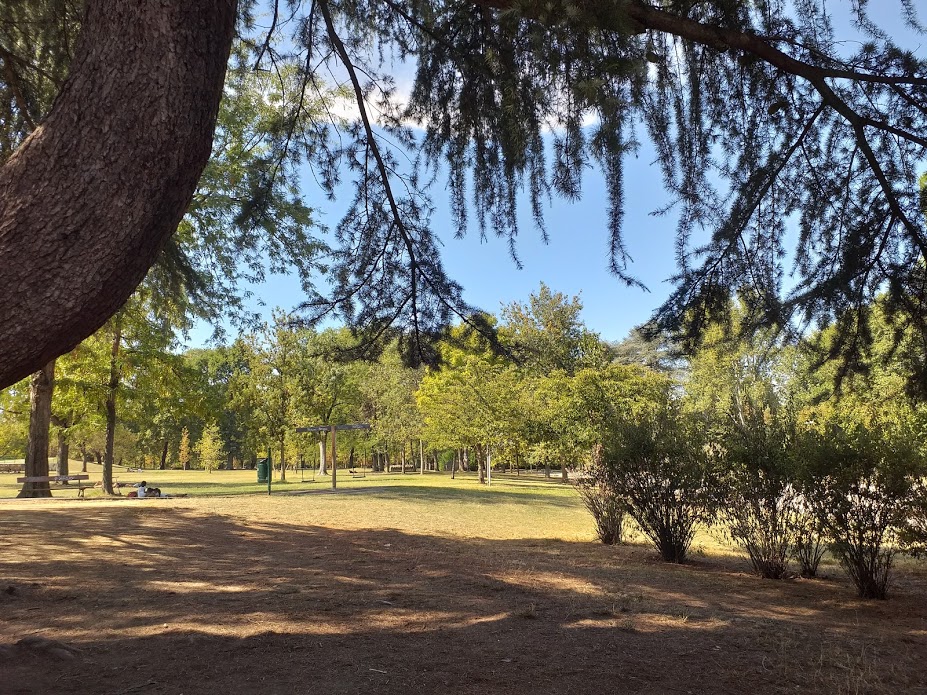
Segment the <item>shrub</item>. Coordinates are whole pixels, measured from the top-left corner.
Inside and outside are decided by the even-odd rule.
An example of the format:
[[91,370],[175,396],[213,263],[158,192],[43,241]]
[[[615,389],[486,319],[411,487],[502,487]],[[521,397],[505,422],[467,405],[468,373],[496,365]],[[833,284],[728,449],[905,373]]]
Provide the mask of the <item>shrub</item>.
[[627,511],[666,561],[680,563],[684,561],[698,524],[712,521],[714,484],[707,447],[703,444],[700,431],[680,414],[675,404],[669,403],[656,412],[644,414],[611,427],[603,451],[603,463],[607,485],[624,504]]
[[727,522],[727,531],[733,541],[745,549],[755,572],[764,578],[779,579],[786,575],[788,568],[788,560],[796,541],[795,506],[797,495],[791,485],[766,479],[760,474],[748,480],[740,480],[734,492],[728,495],[724,515]]
[[823,534],[822,525],[817,516],[807,503],[803,495],[799,495],[795,507],[795,521],[793,554],[800,566],[800,575],[805,578],[813,578],[817,576],[818,567],[827,547]]
[[[790,454],[794,430],[793,419],[787,411],[772,405],[758,407],[746,392],[740,391],[732,400],[728,421],[722,435],[722,454],[725,464],[723,517],[726,522],[726,530],[731,539],[746,550],[755,572],[765,578],[779,579],[787,574],[789,555],[795,544],[798,494],[790,481],[791,458]],[[760,393],[769,402],[773,402],[770,393]]]
[[592,465],[587,473],[576,481],[576,488],[586,507],[595,519],[597,537],[603,544],[612,545],[622,542],[625,513],[625,504],[608,483],[607,470],[603,463],[601,446],[597,446],[594,453]]
[[913,489],[911,508],[900,529],[900,538],[903,550],[914,556],[922,556],[927,555],[927,484],[921,479]]
[[916,447],[917,439],[902,421],[882,418],[864,411],[838,417],[825,413],[821,421],[812,420],[798,446],[808,465],[804,482],[804,491],[830,543],[830,548],[854,583],[861,598],[886,598],[893,560],[900,540],[900,535],[916,507],[916,483],[920,469],[920,455]]
[[603,544],[610,545],[621,543],[623,539],[623,529],[625,514],[624,503],[607,485],[590,477],[585,477],[578,480],[576,484],[577,489],[586,507],[594,518],[597,536]]

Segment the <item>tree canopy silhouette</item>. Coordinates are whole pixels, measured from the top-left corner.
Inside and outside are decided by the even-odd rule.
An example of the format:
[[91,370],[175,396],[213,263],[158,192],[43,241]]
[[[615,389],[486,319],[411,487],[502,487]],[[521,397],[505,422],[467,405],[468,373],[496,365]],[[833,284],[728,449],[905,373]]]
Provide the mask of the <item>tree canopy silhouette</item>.
[[[903,305],[919,306],[927,292],[922,269],[927,241],[917,180],[927,143],[927,64],[869,15],[869,2],[690,0],[408,0],[277,0],[269,6],[270,28],[256,28],[253,2],[239,7],[239,33],[250,42],[256,69],[300,68],[290,94],[296,119],[304,96],[337,80],[353,93],[359,116],[346,124],[333,113],[316,116],[316,129],[295,128],[279,147],[302,148],[321,186],[332,194],[344,177],[352,179],[355,191],[348,213],[336,229],[332,294],[312,297],[303,308],[311,319],[334,311],[373,339],[397,333],[411,362],[434,357],[431,341],[451,319],[475,315],[441,265],[431,217],[430,182],[446,171],[455,226],[505,236],[517,261],[518,193],[527,189],[534,221],[544,234],[543,204],[550,197],[579,198],[584,170],[596,163],[608,181],[610,268],[622,281],[636,285],[624,244],[623,162],[645,136],[652,141],[679,219],[675,291],[658,313],[658,326],[696,331],[740,289],[753,319],[788,327],[791,319],[843,322],[838,350],[850,354],[866,347],[865,307],[878,292],[887,291]],[[193,5],[173,0],[145,10],[111,0],[87,0],[70,72],[49,115],[0,170],[0,315],[3,319],[1,384],[34,370],[99,327],[135,287],[183,213],[206,159],[234,23],[234,2],[217,0]],[[24,108],[16,95],[37,60],[0,38],[5,108],[16,114]],[[414,66],[415,81],[408,95],[398,93],[389,66],[400,60]],[[894,17],[915,33],[924,34],[913,0],[898,0]],[[835,12],[853,20],[863,41],[851,44],[835,30]],[[799,231],[790,247],[790,223]]]

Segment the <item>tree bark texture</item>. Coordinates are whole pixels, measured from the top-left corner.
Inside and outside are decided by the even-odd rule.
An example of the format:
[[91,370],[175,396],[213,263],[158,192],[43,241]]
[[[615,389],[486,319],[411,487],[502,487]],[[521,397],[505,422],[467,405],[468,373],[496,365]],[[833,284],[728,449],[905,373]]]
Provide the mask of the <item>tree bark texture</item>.
[[318,475],[326,475],[327,473],[326,441],[326,437],[324,434],[320,437],[319,444],[319,464]]
[[236,15],[236,0],[160,0],[154,3],[124,0],[87,0],[82,31],[68,76],[49,115],[0,169],[0,321],[4,328],[0,335],[0,388],[13,383],[73,347],[104,324],[138,285],[184,214],[210,151]]
[[159,470],[166,470],[166,463],[169,447],[169,440],[165,438],[163,442],[162,452],[159,466]]
[[[55,359],[45,365],[43,369],[33,374],[30,383],[30,408],[29,431],[24,466],[25,476],[49,476],[49,436],[52,398],[54,382]],[[49,483],[32,483],[26,482],[17,496],[21,498],[52,497]]]

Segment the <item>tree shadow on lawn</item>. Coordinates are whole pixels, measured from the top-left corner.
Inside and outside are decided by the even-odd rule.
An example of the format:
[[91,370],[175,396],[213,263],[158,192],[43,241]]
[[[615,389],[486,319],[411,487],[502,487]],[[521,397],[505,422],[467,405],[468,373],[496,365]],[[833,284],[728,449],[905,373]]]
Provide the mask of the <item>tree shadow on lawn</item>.
[[0,646],[36,633],[81,649],[78,659],[61,661],[15,648],[0,656],[0,691],[13,693],[140,692],[175,693],[417,693],[794,692],[796,688],[816,691],[927,692],[927,678],[922,669],[927,621],[924,581],[910,577],[892,601],[857,602],[847,582],[763,581],[722,562],[678,566],[661,564],[647,549],[559,541],[462,539],[413,535],[393,530],[352,531],[241,520],[166,507],[116,505],[5,511],[0,519],[0,588],[14,586],[12,593],[0,592]]
[[[513,505],[523,504],[532,506],[540,504],[563,508],[581,508],[582,504],[578,496],[573,495],[547,494],[540,492],[527,492],[487,488],[483,486],[475,487],[443,487],[420,485],[363,486],[359,485],[337,490],[337,494],[361,494],[375,496],[386,499],[407,500],[430,503],[441,502],[464,503],[474,503],[482,505],[496,505],[500,504]],[[307,494],[318,492],[332,492],[329,490],[308,490]]]

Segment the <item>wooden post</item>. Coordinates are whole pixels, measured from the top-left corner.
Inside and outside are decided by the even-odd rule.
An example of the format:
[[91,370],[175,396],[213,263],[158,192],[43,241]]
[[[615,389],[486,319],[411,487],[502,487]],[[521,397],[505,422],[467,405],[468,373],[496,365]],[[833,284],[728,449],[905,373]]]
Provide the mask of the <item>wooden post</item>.
[[332,459],[331,473],[332,485],[332,490],[336,489],[337,485],[336,476],[337,478],[337,452],[336,445],[336,429],[333,424],[330,428],[332,439],[331,445]]

